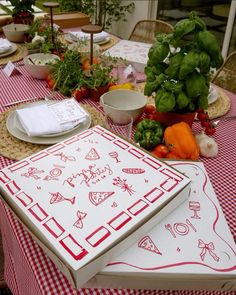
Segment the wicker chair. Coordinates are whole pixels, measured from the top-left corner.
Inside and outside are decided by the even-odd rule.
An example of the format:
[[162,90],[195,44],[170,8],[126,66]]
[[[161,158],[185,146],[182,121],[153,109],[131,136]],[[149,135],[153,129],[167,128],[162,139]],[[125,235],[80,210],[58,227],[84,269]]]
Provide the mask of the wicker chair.
[[235,51],[228,55],[223,64],[218,71],[217,71],[212,80],[212,83],[232,92],[236,94],[236,51]]
[[136,24],[129,38],[129,40],[140,42],[149,43],[154,43],[155,41],[155,37],[157,33],[167,33],[167,34],[172,32],[173,28],[169,23],[159,20],[141,20],[136,23]]

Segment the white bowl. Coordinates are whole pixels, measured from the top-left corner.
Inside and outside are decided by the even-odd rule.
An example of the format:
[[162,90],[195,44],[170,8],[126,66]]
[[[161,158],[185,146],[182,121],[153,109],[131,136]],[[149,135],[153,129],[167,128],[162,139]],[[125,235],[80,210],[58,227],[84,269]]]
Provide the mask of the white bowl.
[[12,42],[20,43],[24,42],[25,38],[25,34],[28,30],[29,29],[29,25],[21,24],[15,24],[14,23],[4,26],[3,27],[3,32],[7,39]]
[[136,91],[124,89],[117,89],[119,90],[114,90],[107,92],[100,97],[100,103],[104,110],[105,114],[109,116],[115,123],[120,124],[126,124],[126,119],[125,114],[127,113],[132,116],[134,121],[143,113],[145,105],[147,104],[147,97],[141,93]]
[[47,64],[46,65],[42,64],[41,65],[37,64],[32,64],[33,63],[29,60],[35,61],[37,63],[37,61],[41,61],[43,63],[57,59],[59,60],[59,57],[56,55],[48,53],[47,54],[41,53],[34,53],[36,54],[31,54],[26,56],[24,59],[24,64],[26,69],[29,73],[29,74],[35,78],[40,79],[46,79],[49,74],[51,71],[51,66]]

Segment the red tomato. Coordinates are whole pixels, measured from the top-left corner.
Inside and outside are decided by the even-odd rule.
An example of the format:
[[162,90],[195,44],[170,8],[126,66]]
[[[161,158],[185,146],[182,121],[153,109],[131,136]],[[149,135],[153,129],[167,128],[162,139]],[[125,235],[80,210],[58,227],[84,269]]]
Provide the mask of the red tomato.
[[146,117],[146,118],[151,120],[158,121],[159,119],[157,114],[155,113],[149,113],[151,114],[147,114]]
[[46,79],[47,86],[49,89],[53,89],[53,88],[55,85],[55,81],[52,75],[49,74]]
[[81,89],[77,89],[72,92],[72,96],[78,101],[82,100],[83,99],[88,97],[89,96],[89,92],[87,88],[83,87],[79,88]]
[[210,126],[206,128],[205,129],[205,133],[208,135],[213,135],[216,131],[216,129],[214,127]]
[[152,151],[152,153],[158,157],[164,158],[165,157],[166,157],[169,152],[169,150],[167,146],[163,144],[160,144],[156,146]]
[[166,158],[171,159],[180,159],[180,157],[173,152],[169,152],[166,156]]
[[201,121],[201,126],[207,128],[208,128],[212,125],[211,124],[210,120],[203,120],[205,121]]
[[155,106],[150,104],[148,104],[145,106],[144,113],[149,114],[157,112],[156,111]]

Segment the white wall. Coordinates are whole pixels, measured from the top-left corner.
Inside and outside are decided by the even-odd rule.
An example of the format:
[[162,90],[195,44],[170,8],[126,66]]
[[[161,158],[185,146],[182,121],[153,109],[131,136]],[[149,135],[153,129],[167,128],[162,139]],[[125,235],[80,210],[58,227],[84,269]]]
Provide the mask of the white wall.
[[124,39],[128,39],[132,30],[134,26],[139,20],[143,19],[147,19],[149,14],[149,0],[132,0],[134,1],[122,0],[122,4],[126,5],[130,3],[130,2],[134,2],[135,4],[135,8],[132,14],[127,14],[127,21],[125,22],[120,22],[122,21],[113,24],[111,30],[111,32],[120,37]]

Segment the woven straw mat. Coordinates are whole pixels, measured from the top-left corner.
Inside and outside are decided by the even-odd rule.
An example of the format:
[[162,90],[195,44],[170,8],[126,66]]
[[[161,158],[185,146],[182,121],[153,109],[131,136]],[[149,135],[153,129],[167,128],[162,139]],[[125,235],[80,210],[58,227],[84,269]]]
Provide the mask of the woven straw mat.
[[0,65],[4,65],[8,63],[9,61],[14,62],[16,62],[24,58],[28,53],[28,51],[25,46],[21,45],[17,45],[17,50],[13,53],[10,55],[0,58]]
[[[16,160],[20,160],[24,158],[42,150],[43,149],[47,148],[47,145],[42,145],[34,144],[22,141],[12,136],[8,131],[6,126],[6,122],[8,115],[20,106],[12,108],[11,109],[1,114],[0,115],[0,139],[1,137],[0,146],[0,154],[11,159]],[[97,110],[93,107],[88,105],[83,104],[83,108],[91,115],[92,122],[92,126],[99,124],[100,125],[104,125],[104,116]]]
[[[209,106],[207,111],[210,119],[214,119],[220,117],[224,115],[230,110],[231,104],[230,99],[224,92],[219,89],[218,90],[219,96],[217,100],[211,104]],[[144,89],[145,83],[141,83],[136,86],[136,90],[139,91],[143,93],[144,91]],[[154,105],[154,98],[155,97],[152,96],[148,97],[148,103]]]

